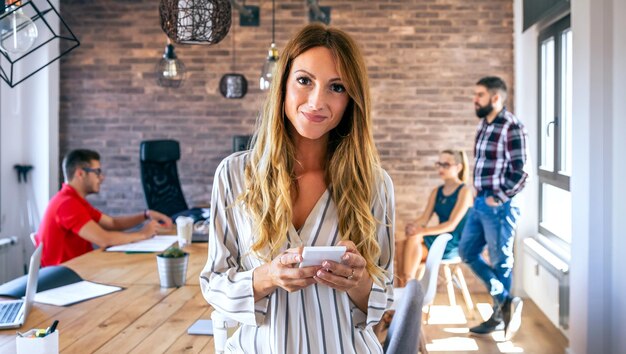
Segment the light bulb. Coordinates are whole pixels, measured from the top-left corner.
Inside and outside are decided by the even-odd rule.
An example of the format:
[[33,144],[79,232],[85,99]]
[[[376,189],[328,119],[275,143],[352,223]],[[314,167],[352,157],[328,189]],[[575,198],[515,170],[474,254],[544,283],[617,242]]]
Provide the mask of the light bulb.
[[173,78],[177,76],[178,75],[177,70],[177,65],[176,60],[166,60],[164,67],[163,76],[163,77],[168,78]]
[[0,50],[8,54],[20,54],[28,51],[33,45],[38,35],[38,29],[34,22],[27,16],[23,14],[21,9],[14,9],[14,6],[8,8],[7,12],[14,11],[0,19]]
[[185,75],[185,67],[175,54],[173,45],[168,44],[165,49],[164,55],[158,63],[156,68],[157,84],[163,87],[180,87],[184,81]]
[[268,90],[272,81],[274,68],[276,67],[276,62],[277,61],[268,59],[265,63],[263,69],[262,74],[260,78],[260,86],[261,90]]
[[279,58],[278,54],[278,50],[275,45],[275,43],[272,43],[270,48],[268,52],[268,56],[264,64],[260,78],[260,90],[268,90],[272,81],[276,65]]

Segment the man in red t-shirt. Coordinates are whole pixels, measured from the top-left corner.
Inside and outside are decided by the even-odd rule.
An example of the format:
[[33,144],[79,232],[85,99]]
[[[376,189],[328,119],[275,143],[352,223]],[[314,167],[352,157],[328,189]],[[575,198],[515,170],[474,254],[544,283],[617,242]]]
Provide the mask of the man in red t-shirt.
[[[172,222],[170,218],[156,211],[148,210],[132,215],[114,217],[104,214],[92,206],[85,198],[89,194],[98,193],[104,177],[100,164],[100,157],[97,152],[89,150],[73,150],[66,155],[63,161],[63,170],[65,181],[61,189],[50,201],[45,213],[36,237],[37,247],[43,242],[43,250],[41,262],[42,266],[57,265],[93,250],[92,243],[104,248],[114,245],[123,244],[150,238],[154,236],[158,228],[172,228]],[[139,231],[133,232],[121,232],[121,231],[145,223]]]

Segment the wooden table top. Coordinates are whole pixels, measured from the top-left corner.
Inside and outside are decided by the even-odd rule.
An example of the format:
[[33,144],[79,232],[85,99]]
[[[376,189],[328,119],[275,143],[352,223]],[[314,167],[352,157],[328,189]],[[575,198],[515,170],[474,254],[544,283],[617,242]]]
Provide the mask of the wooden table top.
[[[107,284],[126,286],[130,284],[159,285],[159,279],[157,270],[156,253],[150,253],[105,252],[100,250],[96,250],[80,257],[75,258],[63,264],[74,270],[84,279]],[[190,254],[187,274],[186,285],[199,285],[199,275],[206,263],[208,257],[207,250],[207,243],[193,243],[183,249]]]
[[[83,279],[101,283],[122,286],[125,290],[65,307],[35,303],[24,326],[18,330],[25,331],[31,328],[47,328],[55,318],[59,320],[59,350],[63,353],[136,353],[198,352],[213,353],[213,336],[189,336],[186,329],[198,319],[209,319],[212,310],[202,296],[199,285],[199,275],[207,260],[207,243],[195,243],[185,248],[190,254],[186,285],[179,288],[161,288],[159,284],[155,254],[130,254],[97,250],[74,259],[64,264],[77,272]],[[0,353],[15,353],[15,329],[0,331]]]

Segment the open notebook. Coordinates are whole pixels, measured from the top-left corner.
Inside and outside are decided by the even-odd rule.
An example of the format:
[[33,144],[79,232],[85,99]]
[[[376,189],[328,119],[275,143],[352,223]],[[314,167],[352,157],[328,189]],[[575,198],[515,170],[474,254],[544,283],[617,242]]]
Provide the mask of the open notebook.
[[[44,303],[59,306],[65,306],[108,294],[114,292],[124,289],[117,286],[111,286],[83,280],[76,272],[64,266],[52,266],[40,269],[38,276],[35,276],[35,289],[40,290],[33,296],[34,302]],[[21,277],[0,286],[0,296],[6,296],[19,298],[29,291],[27,286],[25,277]]]
[[163,252],[169,247],[177,241],[177,235],[159,235],[148,239],[126,244],[108,247],[106,250],[108,252]]

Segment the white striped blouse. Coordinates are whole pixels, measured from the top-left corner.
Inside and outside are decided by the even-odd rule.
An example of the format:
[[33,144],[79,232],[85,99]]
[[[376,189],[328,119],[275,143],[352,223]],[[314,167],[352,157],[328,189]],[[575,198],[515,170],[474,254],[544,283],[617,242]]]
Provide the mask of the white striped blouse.
[[[208,261],[200,276],[202,292],[207,301],[216,310],[243,324],[229,339],[226,346],[226,352],[246,353],[382,353],[382,349],[371,327],[379,322],[384,312],[393,303],[393,272],[394,198],[392,182],[387,173],[383,172],[384,177],[377,189],[377,196],[372,204],[372,212],[379,225],[377,229],[377,238],[381,248],[381,254],[378,263],[386,271],[384,287],[374,283],[369,297],[367,314],[358,309],[345,292],[318,284],[290,293],[280,288],[258,302],[254,302],[252,275],[254,269],[264,263],[250,252],[253,241],[251,220],[243,210],[241,203],[232,204],[245,189],[244,168],[250,152],[239,152],[223,160],[216,170],[212,194]],[[334,245],[340,240],[336,206],[327,190],[321,197],[298,233],[292,225],[288,231],[288,241],[284,249],[300,246],[323,246]]]

